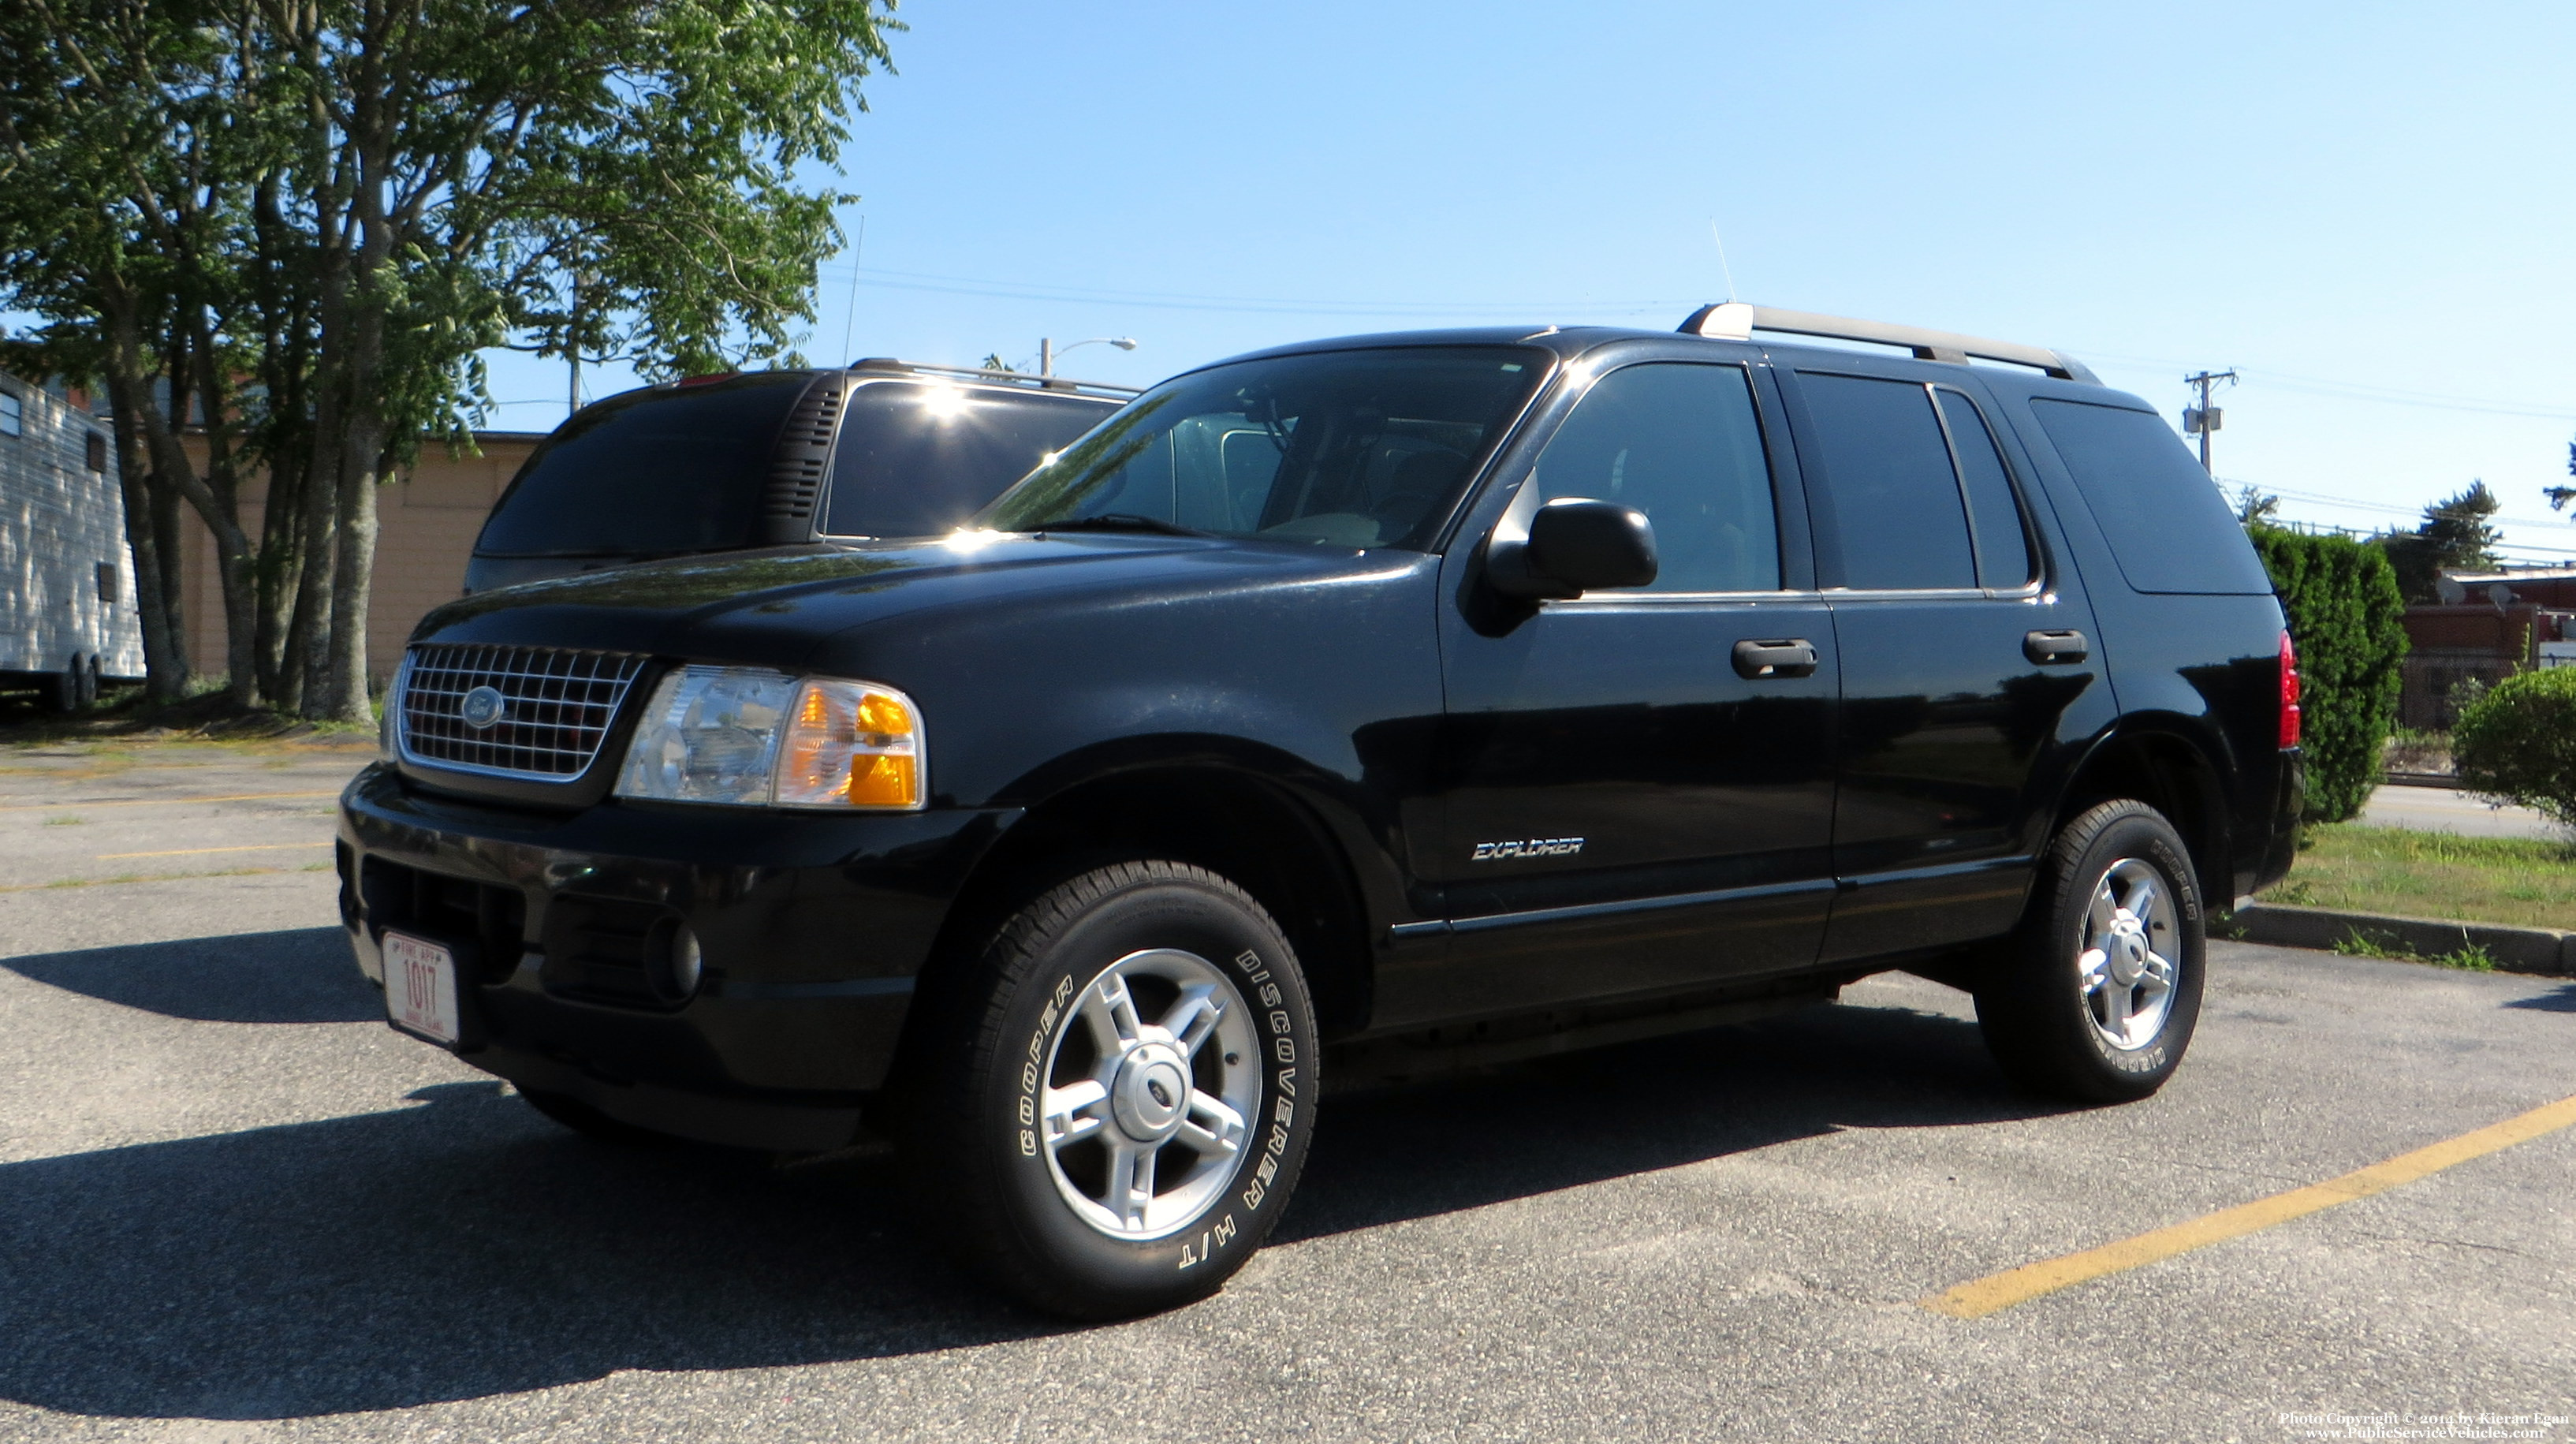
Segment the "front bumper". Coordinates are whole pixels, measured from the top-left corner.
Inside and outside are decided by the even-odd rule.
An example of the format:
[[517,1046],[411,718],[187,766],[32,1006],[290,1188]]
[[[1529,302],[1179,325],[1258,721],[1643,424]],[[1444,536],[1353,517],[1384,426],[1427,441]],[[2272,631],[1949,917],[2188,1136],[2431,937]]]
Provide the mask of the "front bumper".
[[[457,954],[467,1031],[460,1058],[530,1090],[568,1094],[621,1121],[708,1141],[787,1149],[839,1147],[854,1135],[862,1105],[885,1081],[919,972],[966,876],[1017,813],[987,809],[839,816],[728,808],[606,804],[567,814],[500,808],[419,792],[382,763],[364,770],[342,794],[338,854],[341,914],[362,972],[382,983],[381,934],[389,926],[447,944]],[[704,952],[705,980],[684,1002],[654,996],[645,956],[679,922],[693,930]]]

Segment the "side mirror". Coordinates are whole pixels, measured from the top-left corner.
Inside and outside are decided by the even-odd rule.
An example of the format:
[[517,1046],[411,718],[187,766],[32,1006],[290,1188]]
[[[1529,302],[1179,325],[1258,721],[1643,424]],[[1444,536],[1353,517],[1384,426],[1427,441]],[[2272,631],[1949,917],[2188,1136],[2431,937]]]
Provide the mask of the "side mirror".
[[1581,498],[1560,498],[1541,505],[1530,518],[1525,540],[1510,540],[1498,533],[1488,550],[1487,572],[1492,585],[1504,594],[1529,599],[1570,599],[1590,590],[1638,587],[1652,583],[1660,570],[1651,523],[1643,513],[1613,502]]

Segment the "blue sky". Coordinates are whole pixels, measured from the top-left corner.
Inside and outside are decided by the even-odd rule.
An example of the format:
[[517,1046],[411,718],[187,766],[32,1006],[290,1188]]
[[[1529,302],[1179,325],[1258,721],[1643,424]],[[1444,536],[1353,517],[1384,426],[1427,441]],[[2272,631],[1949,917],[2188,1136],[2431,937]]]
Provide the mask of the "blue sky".
[[[1066,359],[1066,373],[1139,384],[1230,353],[1305,337],[1446,324],[1596,322],[1664,327],[1728,289],[1710,223],[1715,221],[1741,298],[2062,346],[2175,417],[2187,369],[2239,367],[2218,445],[2218,473],[2289,493],[2290,517],[2381,525],[2481,476],[2502,495],[2520,557],[2576,556],[2576,525],[2552,518],[2537,489],[2564,480],[2576,418],[2576,5],[1519,4],[1514,2],[1245,5],[915,0],[846,151],[847,227],[865,246],[827,267],[808,353],[931,360],[1034,359],[1040,338],[1136,337],[1132,354],[1092,345]],[[496,356],[497,426],[540,430],[562,419],[563,366]]]

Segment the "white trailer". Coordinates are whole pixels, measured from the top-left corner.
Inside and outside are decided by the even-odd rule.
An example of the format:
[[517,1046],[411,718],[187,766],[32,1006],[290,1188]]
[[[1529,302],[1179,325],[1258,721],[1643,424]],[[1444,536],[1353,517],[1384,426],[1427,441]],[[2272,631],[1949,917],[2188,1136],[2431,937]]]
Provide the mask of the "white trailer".
[[0,688],[40,688],[58,711],[95,698],[100,679],[138,679],[144,671],[133,562],[125,531],[123,500],[109,427],[37,386],[0,373]]

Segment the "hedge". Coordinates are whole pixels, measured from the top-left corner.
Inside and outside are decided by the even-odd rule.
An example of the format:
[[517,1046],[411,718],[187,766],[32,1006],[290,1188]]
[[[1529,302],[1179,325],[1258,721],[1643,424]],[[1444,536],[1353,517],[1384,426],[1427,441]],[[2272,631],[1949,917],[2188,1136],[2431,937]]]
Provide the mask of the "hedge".
[[2539,809],[2564,826],[2576,826],[2576,668],[2551,668],[2506,677],[2461,712],[2452,729],[2452,751],[2462,787],[2478,795]]
[[2319,822],[2343,821],[2357,814],[2377,782],[2384,745],[2393,728],[2401,684],[2400,663],[2409,648],[2401,620],[2405,605],[2386,553],[2376,546],[2337,535],[2313,535],[2258,525],[2247,530],[2281,601],[2298,656],[2303,685],[2303,740],[2307,780],[2306,819]]

